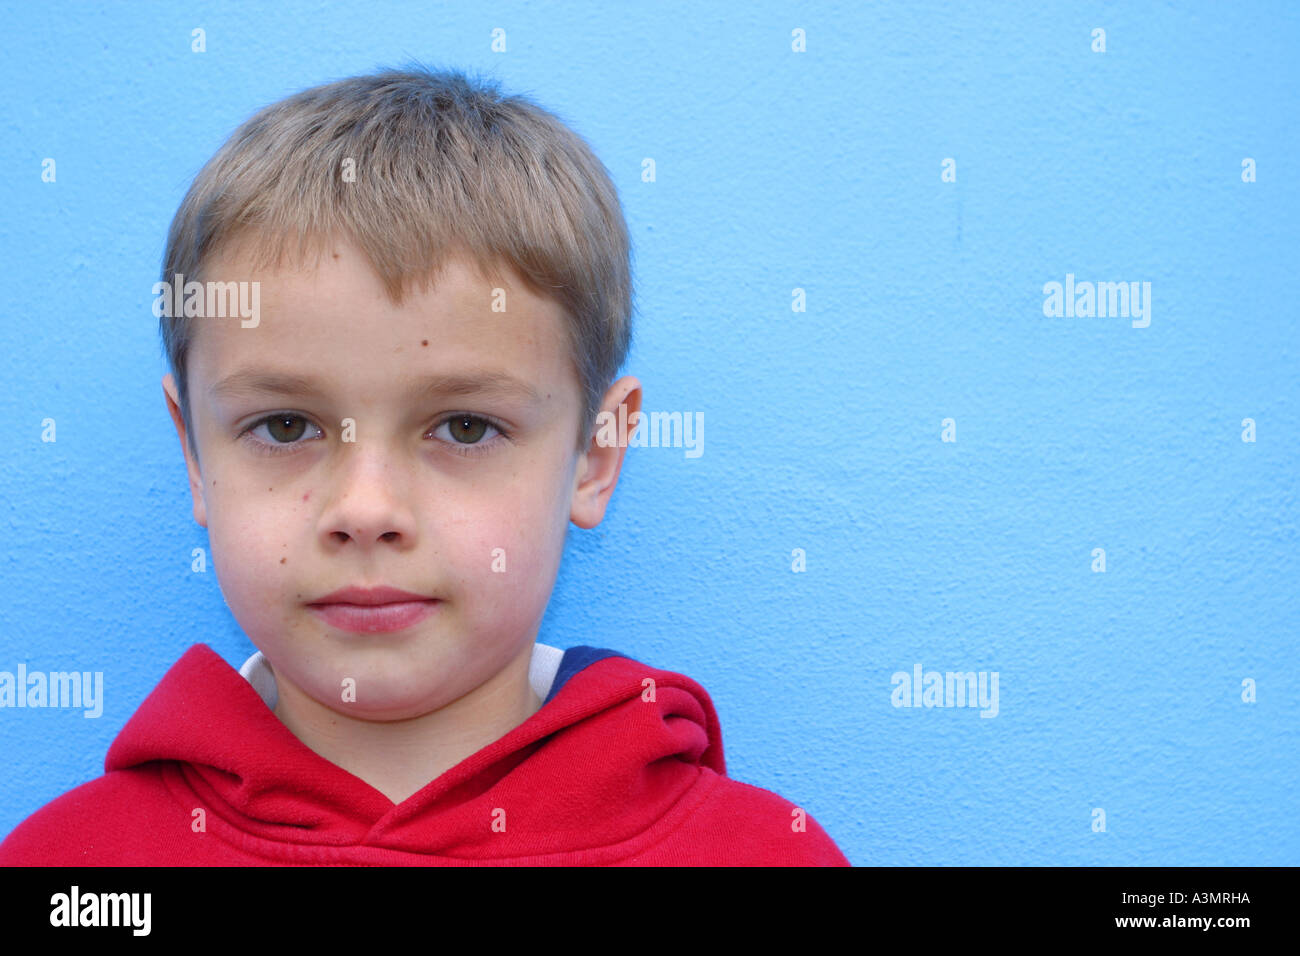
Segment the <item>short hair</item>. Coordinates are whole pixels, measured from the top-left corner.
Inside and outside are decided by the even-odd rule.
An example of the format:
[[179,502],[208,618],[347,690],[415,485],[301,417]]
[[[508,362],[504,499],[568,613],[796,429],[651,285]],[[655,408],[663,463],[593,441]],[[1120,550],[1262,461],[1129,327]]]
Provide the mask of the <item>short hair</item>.
[[[237,240],[256,265],[278,267],[295,242],[299,259],[336,236],[346,237],[362,250],[396,306],[412,284],[433,282],[451,256],[463,255],[485,275],[504,263],[534,292],[561,305],[582,404],[577,451],[587,448],[604,393],[624,361],[631,343],[633,302],[630,239],[617,191],[604,166],[578,134],[527,96],[502,94],[497,82],[417,65],[358,76],[309,88],[263,108],[241,125],[197,174],[172,220],[162,260],[162,280],[169,283],[177,273],[201,282],[206,261]],[[193,317],[163,315],[159,321],[163,347],[178,389],[182,419],[196,460],[187,386],[187,355],[194,338]],[[354,181],[344,181],[344,160],[353,160]]]

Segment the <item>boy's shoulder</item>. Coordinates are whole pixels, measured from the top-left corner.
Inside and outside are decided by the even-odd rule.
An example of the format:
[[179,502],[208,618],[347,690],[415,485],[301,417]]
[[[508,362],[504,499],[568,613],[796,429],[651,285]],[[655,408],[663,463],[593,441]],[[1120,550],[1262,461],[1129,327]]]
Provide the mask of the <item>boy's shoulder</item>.
[[807,809],[770,790],[704,769],[698,802],[652,855],[663,860],[628,859],[628,863],[654,862],[667,864],[737,866],[852,866],[844,854]]
[[175,841],[178,846],[185,841],[180,833],[170,840],[167,832],[177,829],[179,814],[175,803],[154,766],[109,771],[60,795],[30,814],[0,844],[0,865],[19,866],[117,865],[158,864],[160,851]]

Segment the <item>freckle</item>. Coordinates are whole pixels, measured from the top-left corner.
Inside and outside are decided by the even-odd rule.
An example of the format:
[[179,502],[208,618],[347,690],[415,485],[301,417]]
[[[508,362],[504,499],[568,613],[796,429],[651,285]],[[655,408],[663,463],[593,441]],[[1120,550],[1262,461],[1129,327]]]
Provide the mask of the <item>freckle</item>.
[[429,343],[427,339],[423,340],[422,341],[422,346],[428,346]]
[[287,559],[282,557],[280,560],[281,565],[282,564],[285,564]]
[[268,491],[273,491],[273,487],[268,487]]

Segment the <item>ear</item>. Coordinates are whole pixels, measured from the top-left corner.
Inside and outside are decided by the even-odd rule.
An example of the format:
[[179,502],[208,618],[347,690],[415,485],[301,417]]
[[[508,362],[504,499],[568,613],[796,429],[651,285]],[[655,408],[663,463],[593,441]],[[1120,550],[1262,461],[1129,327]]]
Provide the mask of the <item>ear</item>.
[[186,463],[193,503],[193,513],[195,521],[202,527],[207,527],[206,507],[203,495],[202,475],[198,463],[192,455],[184,421],[179,406],[178,390],[172,374],[168,373],[163,377],[162,382],[167,408],[174,422],[181,444]]
[[[590,530],[601,522],[618,478],[626,449],[626,435],[618,435],[616,441],[602,445],[600,438],[609,431],[597,427],[587,450],[579,456],[572,499],[570,521],[582,528]],[[604,397],[601,410],[613,416],[615,422],[620,421],[619,406],[626,406],[627,431],[629,435],[634,431],[634,413],[640,413],[642,398],[640,383],[635,377],[625,376],[614,383]]]

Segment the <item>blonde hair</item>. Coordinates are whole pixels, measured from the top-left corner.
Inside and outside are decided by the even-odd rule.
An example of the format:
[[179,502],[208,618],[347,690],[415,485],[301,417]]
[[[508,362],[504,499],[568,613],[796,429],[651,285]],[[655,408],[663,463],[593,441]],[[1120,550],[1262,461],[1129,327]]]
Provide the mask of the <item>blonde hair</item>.
[[[162,261],[162,280],[170,283],[177,273],[202,282],[204,262],[236,240],[251,253],[254,266],[278,267],[293,244],[300,258],[340,235],[360,246],[395,305],[411,285],[433,282],[450,256],[464,254],[485,274],[501,263],[513,269],[532,291],[561,305],[583,402],[576,450],[586,449],[605,391],[625,359],[631,343],[632,291],[629,236],[617,192],[604,166],[580,137],[553,114],[526,97],[500,94],[499,84],[453,71],[418,66],[391,69],[313,87],[263,108],[241,125],[198,173],[172,220]],[[193,318],[163,316],[159,322],[163,345],[179,394],[181,412],[196,460],[187,386],[187,353],[194,336]],[[355,181],[344,181],[344,160],[352,160]]]

